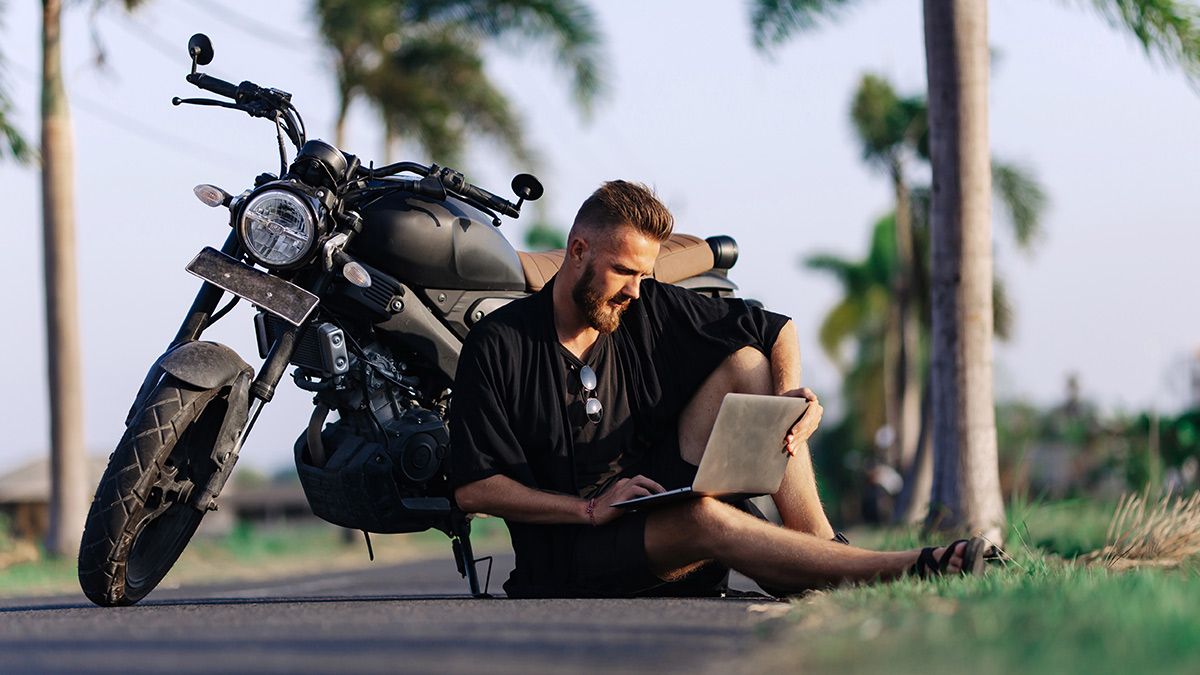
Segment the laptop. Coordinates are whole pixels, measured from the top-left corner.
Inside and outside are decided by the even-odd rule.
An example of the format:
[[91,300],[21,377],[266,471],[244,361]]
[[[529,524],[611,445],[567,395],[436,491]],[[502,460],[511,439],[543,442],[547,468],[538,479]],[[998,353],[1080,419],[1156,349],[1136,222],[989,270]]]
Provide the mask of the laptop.
[[800,398],[731,393],[724,398],[693,482],[691,486],[614,503],[613,507],[636,509],[655,507],[705,496],[710,496],[732,501],[778,492],[789,456],[783,450],[783,441],[790,429],[807,409],[808,401]]

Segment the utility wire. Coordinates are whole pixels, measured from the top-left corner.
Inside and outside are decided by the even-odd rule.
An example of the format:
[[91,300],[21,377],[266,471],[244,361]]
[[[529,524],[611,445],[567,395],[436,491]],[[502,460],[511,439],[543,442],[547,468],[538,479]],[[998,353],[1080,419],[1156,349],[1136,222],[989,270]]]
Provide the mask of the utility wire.
[[[182,150],[190,151],[192,157],[197,157],[211,161],[218,158],[237,165],[242,165],[255,160],[225,152],[219,148],[183,137],[161,131],[145,124],[133,117],[83,96],[73,93],[69,98],[71,105],[108,124],[118,128],[139,138],[153,142],[168,150],[175,152]],[[10,60],[5,63],[21,78],[36,85],[39,79],[30,69]]]
[[274,27],[219,3],[208,0],[193,0],[189,5],[206,13],[223,23],[249,35],[281,47],[307,54],[312,51],[306,46],[312,41],[311,37],[302,36],[280,31]]
[[189,59],[185,58],[186,50],[183,45],[173,45],[155,31],[128,14],[123,20],[117,20],[113,22],[148,46],[174,62],[190,63]]

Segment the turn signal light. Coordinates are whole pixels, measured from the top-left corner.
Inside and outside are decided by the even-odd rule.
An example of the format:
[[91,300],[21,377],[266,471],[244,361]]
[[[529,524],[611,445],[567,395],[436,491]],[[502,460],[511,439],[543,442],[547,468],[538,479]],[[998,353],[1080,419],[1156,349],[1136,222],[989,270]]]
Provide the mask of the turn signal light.
[[361,288],[367,288],[371,286],[371,277],[365,268],[360,264],[356,262],[349,262],[342,267],[342,274],[350,283]]
[[202,184],[194,187],[194,193],[200,201],[210,207],[216,207],[230,204],[231,196],[220,188],[209,184]]

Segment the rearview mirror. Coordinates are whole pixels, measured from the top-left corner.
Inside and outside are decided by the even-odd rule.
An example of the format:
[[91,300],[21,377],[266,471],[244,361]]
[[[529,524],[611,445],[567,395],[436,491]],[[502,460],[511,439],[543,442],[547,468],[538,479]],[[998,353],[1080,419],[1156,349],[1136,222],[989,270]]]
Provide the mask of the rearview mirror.
[[214,56],[213,46],[209,37],[201,33],[197,33],[190,38],[188,44],[188,53],[193,62],[193,70],[196,65],[208,65],[212,60]]
[[534,201],[540,198],[544,192],[544,188],[537,178],[530,174],[526,174],[522,173],[517,175],[513,178],[511,186],[513,191],[520,199],[528,201]]

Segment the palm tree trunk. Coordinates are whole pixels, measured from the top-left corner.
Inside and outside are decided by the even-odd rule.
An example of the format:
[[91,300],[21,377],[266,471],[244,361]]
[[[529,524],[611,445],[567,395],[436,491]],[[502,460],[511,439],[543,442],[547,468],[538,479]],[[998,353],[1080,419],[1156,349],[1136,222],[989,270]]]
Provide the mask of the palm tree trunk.
[[933,471],[933,464],[930,438],[931,416],[931,394],[927,374],[923,393],[921,397],[919,429],[916,442],[916,451],[912,461],[904,474],[904,486],[898,499],[894,515],[894,523],[917,524],[926,518],[929,508]]
[[346,141],[346,124],[348,116],[348,110],[350,103],[350,92],[345,87],[339,87],[339,94],[338,105],[335,124],[335,146],[340,150],[344,150]]
[[1005,519],[999,485],[992,368],[993,312],[992,308],[991,191],[988,128],[988,53],[986,0],[924,0],[925,34],[929,96],[930,139],[933,180],[931,219],[932,251],[932,381],[934,473],[929,517],[931,526],[982,533],[999,543]]
[[83,435],[82,382],[75,254],[73,186],[73,155],[70,118],[61,69],[61,0],[43,0],[42,126],[41,131],[44,272],[46,293],[47,347],[51,426],[51,465],[50,528],[46,544],[49,554],[68,556],[77,552],[87,507],[88,495],[86,460]]
[[917,353],[919,346],[919,326],[914,313],[914,305],[912,301],[914,258],[910,193],[899,158],[893,160],[891,172],[896,199],[896,209],[894,218],[897,260],[893,289],[894,363],[887,375],[892,381],[889,393],[889,421],[894,430],[892,456],[893,465],[902,473],[909,470],[916,454],[921,413],[920,407],[919,368]]

